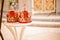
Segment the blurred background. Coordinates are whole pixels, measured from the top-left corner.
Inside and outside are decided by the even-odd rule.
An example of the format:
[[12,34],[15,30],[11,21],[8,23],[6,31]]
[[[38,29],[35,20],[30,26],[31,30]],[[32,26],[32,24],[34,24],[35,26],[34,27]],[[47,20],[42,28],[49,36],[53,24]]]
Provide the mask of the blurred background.
[[[25,29],[23,34],[22,40],[60,40],[60,0],[28,0],[26,1],[27,7],[26,8],[27,10],[32,12],[32,24],[25,27]],[[6,14],[10,9],[9,9],[10,8],[10,5],[9,5],[9,0],[4,0],[4,9],[3,8],[2,29],[1,29],[2,33],[5,40],[20,40],[20,34],[21,34],[22,27],[20,26],[19,28],[17,24],[16,27],[14,26],[14,27],[10,27],[10,26],[9,27],[5,25],[4,22],[6,22]],[[23,10],[23,1],[22,0],[12,0],[15,1],[16,4],[17,6],[15,7],[17,12],[19,12]],[[1,12],[1,2],[2,0],[0,0],[0,12]],[[0,39],[1,40],[1,38]],[[15,24],[14,24],[15,25]],[[13,26],[13,25],[12,25]]]

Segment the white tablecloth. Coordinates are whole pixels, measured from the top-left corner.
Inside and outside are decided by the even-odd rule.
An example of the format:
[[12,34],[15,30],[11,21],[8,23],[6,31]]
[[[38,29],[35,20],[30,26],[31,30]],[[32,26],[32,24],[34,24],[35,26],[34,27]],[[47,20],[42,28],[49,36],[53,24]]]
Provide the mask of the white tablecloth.
[[[22,40],[60,40],[60,28],[52,28],[40,27],[30,27],[26,26],[25,28],[22,36]],[[18,27],[17,26],[15,31],[14,29],[15,27],[6,27],[3,23],[2,26],[2,33],[3,35],[5,40],[15,40],[15,35],[17,37],[17,39],[16,40],[20,40],[20,39],[21,34],[20,36],[21,32],[22,27]],[[14,32],[16,31],[16,33]],[[14,34],[18,34],[16,35]]]

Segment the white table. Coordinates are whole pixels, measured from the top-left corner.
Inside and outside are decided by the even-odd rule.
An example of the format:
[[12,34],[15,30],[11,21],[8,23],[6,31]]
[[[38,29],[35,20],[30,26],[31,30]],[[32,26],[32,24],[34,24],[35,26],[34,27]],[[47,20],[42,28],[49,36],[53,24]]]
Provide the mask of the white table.
[[4,24],[2,24],[2,33],[5,39],[6,40],[60,40],[59,36],[60,38],[60,28],[53,28],[43,27],[39,27],[35,26],[37,27],[29,26],[25,26],[25,27],[20,25],[19,27],[18,25],[16,26],[17,25],[13,26],[14,25],[10,26],[11,25],[8,26]]

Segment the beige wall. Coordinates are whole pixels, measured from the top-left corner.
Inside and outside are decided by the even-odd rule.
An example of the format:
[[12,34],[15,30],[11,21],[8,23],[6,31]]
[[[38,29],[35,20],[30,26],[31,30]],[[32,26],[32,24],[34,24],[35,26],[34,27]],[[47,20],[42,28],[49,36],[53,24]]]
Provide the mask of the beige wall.
[[60,0],[56,0],[56,12],[60,12]]
[[[32,8],[32,1],[30,0],[28,0],[26,4],[27,4],[27,5],[26,9],[30,11],[32,11],[31,6]],[[22,0],[19,0],[19,11],[23,10],[24,7],[23,6]]]
[[[7,11],[8,9],[8,0],[4,0],[4,9],[2,10]],[[1,9],[1,0],[0,1],[0,11]]]
[[[56,12],[60,12],[60,0],[56,0]],[[8,2],[10,0],[5,0],[4,7],[5,12],[7,10],[8,10],[9,5]],[[29,9],[31,10],[31,7],[29,7],[28,6],[32,6],[31,3],[32,5],[31,0],[29,0],[27,4],[29,5],[27,6],[28,8]],[[0,10],[1,8],[1,2],[0,3]],[[20,6],[19,9],[21,9]],[[21,6],[20,3],[19,5]],[[19,1],[20,1],[21,0],[19,0]],[[0,1],[1,1],[1,0],[0,0]]]

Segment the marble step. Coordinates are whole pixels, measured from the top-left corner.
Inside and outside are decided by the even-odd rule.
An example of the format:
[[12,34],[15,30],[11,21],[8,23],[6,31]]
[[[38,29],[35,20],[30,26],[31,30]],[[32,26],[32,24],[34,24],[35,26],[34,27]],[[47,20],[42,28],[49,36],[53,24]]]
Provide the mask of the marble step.
[[[56,27],[60,28],[60,15],[32,15],[32,23],[29,25],[27,26],[31,26],[36,27],[34,26],[41,27]],[[3,21],[6,21],[6,17],[3,17]],[[17,27],[17,24],[16,25]],[[20,26],[20,25],[19,24],[19,26]]]
[[[32,16],[32,21],[43,21],[54,22],[60,22],[60,16]],[[6,20],[6,17],[3,17],[3,20]]]
[[[45,14],[36,14],[38,13],[32,15],[32,20],[35,21],[44,21],[55,22],[60,22],[60,13],[58,14],[59,13],[55,13],[47,14],[49,13]],[[3,17],[4,18],[6,18],[6,12],[4,12]]]
[[35,21],[45,21],[56,22],[60,22],[60,16],[40,16],[36,15],[38,16],[32,16],[32,20]]
[[60,22],[49,22],[37,21],[33,21],[31,25],[28,26],[32,27],[30,26],[37,27],[48,27],[51,28],[49,27],[56,28],[60,28]]
[[3,22],[4,25],[9,26],[17,26],[15,27],[25,26],[36,27],[51,27],[56,28],[60,28],[60,22],[49,22],[37,21],[33,21],[30,23],[25,24],[17,23],[11,23]]

